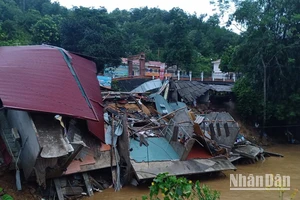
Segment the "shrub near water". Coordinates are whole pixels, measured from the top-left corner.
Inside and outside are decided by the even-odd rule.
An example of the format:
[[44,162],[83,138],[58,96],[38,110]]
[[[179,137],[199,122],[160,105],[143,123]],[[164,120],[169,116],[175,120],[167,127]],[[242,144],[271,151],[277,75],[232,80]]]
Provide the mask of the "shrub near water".
[[[183,177],[178,178],[175,176],[169,176],[168,173],[161,173],[154,178],[152,183],[150,187],[150,193],[149,197],[144,195],[142,198],[144,200],[181,200],[216,200],[220,198],[220,194],[218,191],[212,190],[206,185],[201,186],[199,180],[194,184],[190,181]],[[158,197],[161,196],[162,198]]]

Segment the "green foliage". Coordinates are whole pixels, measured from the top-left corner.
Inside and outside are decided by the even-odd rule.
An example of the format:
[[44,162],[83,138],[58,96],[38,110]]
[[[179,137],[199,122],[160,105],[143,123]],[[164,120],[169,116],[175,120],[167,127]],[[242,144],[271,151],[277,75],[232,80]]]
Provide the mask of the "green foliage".
[[255,104],[251,95],[242,94],[240,89],[238,96],[238,103],[241,108],[247,108],[244,114],[251,118],[257,112],[252,112],[258,106],[262,105],[263,95],[264,67],[266,67],[266,91],[267,103],[266,110],[269,123],[281,121],[283,123],[299,123],[299,114],[300,108],[295,106],[299,102],[298,97],[300,82],[298,75],[300,72],[300,47],[299,43],[300,31],[299,21],[300,11],[300,2],[297,0],[229,0],[225,1],[221,0],[214,0],[222,11],[227,12],[229,6],[235,5],[236,10],[232,13],[227,13],[231,16],[228,25],[234,22],[239,24],[245,31],[241,33],[242,37],[241,43],[232,49],[229,48],[223,55],[224,63],[220,65],[224,69],[235,66],[244,74],[246,80],[249,84],[247,90],[255,91],[256,95]]
[[188,69],[193,71],[193,75],[197,77],[199,77],[202,71],[203,73],[204,71],[204,75],[210,77],[212,72],[212,66],[211,61],[214,59],[205,57],[201,54],[196,52],[194,52],[198,54],[194,56],[194,63],[193,67],[194,68]]
[[237,107],[238,112],[239,112],[242,117],[249,120],[261,121],[262,119],[262,100],[261,102],[262,97],[258,92],[251,87],[251,83],[248,78],[244,77],[243,77],[236,82],[234,86],[233,91],[236,96],[237,102],[238,102]]
[[224,72],[238,72],[239,68],[238,69],[237,63],[234,63],[234,54],[235,56],[237,45],[236,47],[230,46],[223,52],[223,56],[222,54],[221,59],[220,69]]
[[[145,52],[147,60],[156,60],[176,65],[183,70],[193,71],[193,75],[199,76],[202,70],[208,74],[211,70],[211,65],[210,60],[220,58],[224,51],[229,46],[235,46],[239,36],[219,26],[219,19],[217,15],[210,17],[206,20],[207,15],[196,16],[185,13],[181,8],[174,8],[168,11],[157,8],[134,8],[130,10],[123,10],[117,9],[110,13],[104,8],[95,9],[93,8],[75,7],[71,9],[63,8],[59,3],[48,0],[6,0],[0,2],[0,45],[19,45],[38,44],[45,43],[62,47],[68,50],[92,57],[96,63],[99,71],[103,70],[103,66],[116,66],[120,64],[120,58]],[[293,18],[297,19],[297,15]]]
[[80,7],[81,8],[74,8],[72,12],[62,21],[61,30],[61,42],[62,47],[75,52],[79,52],[86,55],[93,56],[99,67],[103,68],[105,64],[108,66],[117,66],[120,62],[120,57],[124,55],[124,44],[123,35],[105,9],[92,9]]
[[[141,198],[144,200],[148,199],[153,200],[161,200],[159,199],[168,200],[181,200],[188,199],[192,200],[196,199],[201,200],[216,200],[220,198],[220,193],[214,190],[211,190],[208,186],[204,185],[200,185],[199,180],[194,184],[190,181],[183,177],[178,178],[175,176],[169,176],[168,173],[161,173],[154,179],[150,188],[150,192],[149,199],[146,195]],[[162,195],[162,198],[158,197]]]
[[37,22],[37,23],[32,26],[33,40],[36,44],[40,44],[42,43],[55,45],[59,44],[59,33],[58,24],[49,16],[44,16],[43,18],[38,21]]

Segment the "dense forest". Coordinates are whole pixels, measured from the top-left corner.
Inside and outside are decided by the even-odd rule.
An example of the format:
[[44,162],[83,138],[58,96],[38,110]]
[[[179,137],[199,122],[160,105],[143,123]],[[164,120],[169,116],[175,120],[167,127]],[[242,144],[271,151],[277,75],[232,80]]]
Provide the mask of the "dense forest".
[[[189,14],[178,8],[174,8],[168,11],[157,8],[136,8],[129,10],[123,10],[117,9],[109,13],[105,8],[93,8],[75,7],[67,9],[58,3],[52,3],[48,0],[0,0],[0,46],[16,45],[48,44],[62,47],[70,51],[89,56],[95,60],[100,72],[104,65],[115,66],[120,63],[120,58],[145,52],[148,60],[157,60],[165,62],[170,65],[176,65],[183,69],[192,70],[194,75],[198,76],[201,71],[211,72],[211,60],[222,58],[221,67],[223,71],[233,71],[240,72],[242,76],[235,85],[234,89],[236,97],[237,106],[242,118],[270,125],[296,125],[300,123],[300,81],[298,77],[300,72],[300,0],[210,0],[220,11],[219,15],[208,16],[204,14],[199,16]],[[239,25],[242,33],[236,34],[219,25],[222,15],[229,15],[228,26],[234,23]]]
[[219,58],[227,47],[236,45],[239,38],[237,34],[220,27],[218,16],[207,17],[204,13],[202,16],[191,15],[178,8],[167,11],[156,8],[136,8],[129,10],[122,10],[116,9],[109,14],[105,8],[91,9],[93,8],[75,7],[71,9],[67,9],[61,6],[57,2],[53,3],[48,0],[2,0],[0,3],[0,45],[12,45],[47,44],[60,46],[70,51],[80,53],[95,58],[100,71],[104,65],[115,66],[120,63],[120,58],[124,56],[134,55],[145,51],[147,59],[163,61],[169,64],[175,64],[184,69],[191,70],[198,74],[202,71],[211,72],[211,59],[215,59]]

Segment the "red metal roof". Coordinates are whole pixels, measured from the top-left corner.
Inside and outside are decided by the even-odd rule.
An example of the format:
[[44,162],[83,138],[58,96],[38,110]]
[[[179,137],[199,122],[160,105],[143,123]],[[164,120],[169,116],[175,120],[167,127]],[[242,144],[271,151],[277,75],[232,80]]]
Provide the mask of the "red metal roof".
[[[73,75],[64,57],[64,54],[57,47],[43,46],[28,46],[6,47],[0,47],[0,98],[3,104],[3,107],[23,110],[45,112],[66,115],[87,120],[90,131],[100,139],[104,141],[103,111],[101,106],[102,100],[99,85],[96,78],[96,68],[94,63],[90,61],[73,54],[69,54],[71,58],[72,67],[76,73]],[[80,82],[76,82],[76,75]],[[83,93],[80,89],[80,85],[82,85]],[[86,98],[83,97],[85,92]]]

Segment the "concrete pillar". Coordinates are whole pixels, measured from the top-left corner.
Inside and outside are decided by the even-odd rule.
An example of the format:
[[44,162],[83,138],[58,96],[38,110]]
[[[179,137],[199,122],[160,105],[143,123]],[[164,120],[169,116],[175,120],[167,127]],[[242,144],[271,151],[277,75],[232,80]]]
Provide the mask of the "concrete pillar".
[[204,73],[202,71],[201,73],[201,81],[203,81],[204,77]]
[[132,60],[128,60],[128,75],[129,77],[133,76],[133,61]]
[[214,73],[212,73],[212,81],[214,81],[215,77],[214,78]]
[[234,83],[236,80],[236,75],[237,74],[233,73],[233,79]]
[[141,53],[140,56],[139,62],[140,66],[140,76],[145,76],[145,53]]
[[177,77],[179,81],[180,79],[180,70],[177,71]]
[[223,77],[223,81],[225,81],[226,74],[223,73],[222,75]]
[[189,76],[191,82],[192,79],[192,71],[189,71]]

